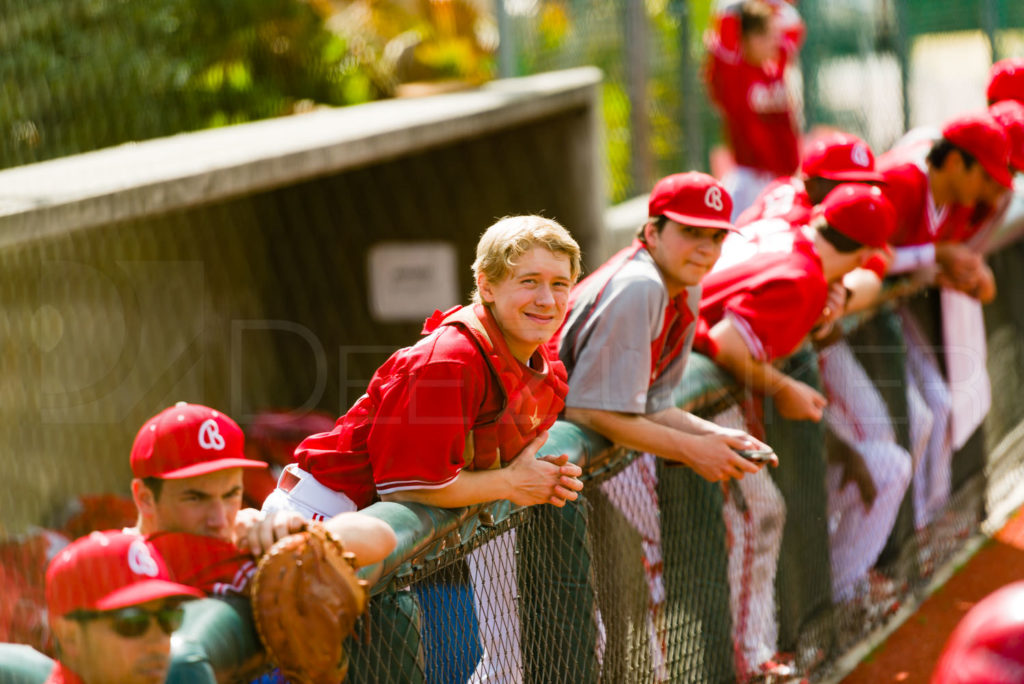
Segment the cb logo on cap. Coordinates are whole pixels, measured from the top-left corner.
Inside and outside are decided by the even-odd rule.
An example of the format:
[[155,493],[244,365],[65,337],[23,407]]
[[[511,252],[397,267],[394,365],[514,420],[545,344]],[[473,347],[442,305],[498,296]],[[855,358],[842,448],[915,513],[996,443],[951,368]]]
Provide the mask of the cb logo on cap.
[[130,544],[127,558],[129,567],[133,573],[150,577],[155,577],[159,574],[159,570],[156,561],[150,553],[146,543],[141,539],[137,539]]
[[706,192],[704,198],[704,202],[706,206],[716,211],[723,211],[724,206],[721,189],[717,186],[710,186]]
[[212,418],[204,421],[200,426],[198,439],[200,447],[204,449],[211,449],[219,451],[225,449],[225,440],[219,431],[219,427],[216,421]]
[[868,167],[870,163],[866,146],[859,143],[853,146],[851,153],[851,158],[854,163],[862,167]]

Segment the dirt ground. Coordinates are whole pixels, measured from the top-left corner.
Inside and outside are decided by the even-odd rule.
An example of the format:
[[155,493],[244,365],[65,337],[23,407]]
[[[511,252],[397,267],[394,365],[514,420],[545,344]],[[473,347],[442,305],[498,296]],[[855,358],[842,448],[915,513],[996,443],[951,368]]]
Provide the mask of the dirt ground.
[[1008,583],[1024,578],[1024,515],[1019,511],[1002,530],[941,588],[924,602],[921,608],[848,676],[842,680],[844,684],[883,684],[894,682],[905,684],[927,684],[936,663],[948,637],[961,617],[978,601],[993,591]]

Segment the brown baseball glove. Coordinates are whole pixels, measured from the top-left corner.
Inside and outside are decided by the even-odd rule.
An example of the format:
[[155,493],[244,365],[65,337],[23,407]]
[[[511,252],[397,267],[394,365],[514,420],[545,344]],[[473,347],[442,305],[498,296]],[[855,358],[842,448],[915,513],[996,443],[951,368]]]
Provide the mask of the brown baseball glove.
[[355,575],[355,555],[344,550],[342,543],[318,523],[309,523],[305,531],[280,539],[259,562],[252,584],[251,600],[256,628],[271,661],[279,667],[284,677],[295,684],[336,684],[343,681],[347,673],[348,660],[343,641],[352,633],[355,621],[366,608],[367,601],[366,582]]

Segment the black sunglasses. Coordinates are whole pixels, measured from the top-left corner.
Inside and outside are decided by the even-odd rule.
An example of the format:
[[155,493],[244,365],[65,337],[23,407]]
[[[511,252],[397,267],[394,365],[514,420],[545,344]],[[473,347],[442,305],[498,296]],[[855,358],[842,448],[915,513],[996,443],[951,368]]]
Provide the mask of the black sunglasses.
[[128,638],[138,638],[147,632],[150,626],[151,618],[155,618],[163,632],[169,635],[182,625],[184,614],[184,608],[180,605],[152,611],[146,610],[137,606],[131,606],[116,610],[108,611],[75,611],[66,617],[83,622],[103,618],[111,618],[114,631],[120,636]]

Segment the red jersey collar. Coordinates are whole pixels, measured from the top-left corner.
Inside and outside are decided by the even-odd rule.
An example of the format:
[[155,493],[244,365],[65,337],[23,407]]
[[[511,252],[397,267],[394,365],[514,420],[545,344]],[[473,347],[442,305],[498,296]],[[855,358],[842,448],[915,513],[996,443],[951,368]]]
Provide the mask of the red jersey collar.
[[[460,324],[474,331],[488,343],[494,351],[511,359],[515,358],[508,347],[505,337],[488,307],[482,304],[473,304],[469,306],[456,306],[443,312],[436,310],[425,322],[421,334],[430,334],[445,324]],[[531,364],[524,364],[516,359],[517,363],[529,371],[542,375],[548,374],[550,365],[546,356],[542,351],[546,345],[540,345],[530,357]],[[535,361],[539,362],[539,369],[532,366]]]

